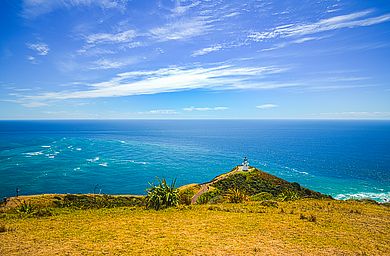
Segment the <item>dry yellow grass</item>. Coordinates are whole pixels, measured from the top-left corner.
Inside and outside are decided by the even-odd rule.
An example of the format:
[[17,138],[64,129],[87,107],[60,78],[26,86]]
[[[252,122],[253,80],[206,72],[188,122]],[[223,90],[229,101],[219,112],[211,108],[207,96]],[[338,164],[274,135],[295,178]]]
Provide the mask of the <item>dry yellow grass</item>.
[[[279,202],[279,208],[263,206],[259,203],[208,205],[198,205],[160,211],[148,210],[138,207],[86,210],[57,209],[58,215],[42,218],[11,218],[7,217],[0,219],[0,224],[15,230],[0,233],[0,255],[187,255],[355,255],[385,255],[390,253],[390,207],[363,203],[326,200],[299,200],[291,202]],[[315,222],[300,218],[301,214],[306,217],[312,215],[316,217]]]

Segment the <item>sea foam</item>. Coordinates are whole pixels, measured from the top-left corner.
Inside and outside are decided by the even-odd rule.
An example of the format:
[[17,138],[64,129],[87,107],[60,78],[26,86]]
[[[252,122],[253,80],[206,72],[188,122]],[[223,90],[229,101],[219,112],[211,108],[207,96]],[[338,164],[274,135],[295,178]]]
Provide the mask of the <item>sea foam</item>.
[[335,196],[335,199],[341,200],[354,199],[364,199],[368,198],[380,201],[381,202],[390,202],[390,192],[379,193],[371,192],[357,192],[359,193],[355,193],[347,194],[349,193],[343,194],[339,194]]

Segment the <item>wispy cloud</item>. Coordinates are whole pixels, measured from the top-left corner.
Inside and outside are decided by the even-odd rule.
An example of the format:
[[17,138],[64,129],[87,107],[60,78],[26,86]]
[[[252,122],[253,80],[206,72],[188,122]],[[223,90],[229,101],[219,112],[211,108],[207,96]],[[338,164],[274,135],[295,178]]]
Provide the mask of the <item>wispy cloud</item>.
[[264,104],[256,106],[257,109],[270,109],[278,107],[278,105],[274,104]]
[[126,7],[127,1],[125,0],[60,0],[62,1],[54,0],[23,0],[23,6],[22,15],[26,18],[36,18],[36,17],[53,11],[60,8],[67,8],[67,9],[76,7],[80,7],[97,6],[103,9],[117,9],[122,10]]
[[127,58],[124,60],[118,60],[104,59],[100,59],[91,63],[91,65],[88,69],[95,70],[114,69],[120,68],[128,65],[133,64],[137,62],[137,60],[133,58]]
[[31,62],[29,63],[36,64],[37,64],[36,58],[32,56],[27,56],[27,60]]
[[116,33],[99,33],[93,34],[86,36],[86,42],[90,44],[109,43],[120,43],[129,42],[133,40],[137,35],[135,31],[133,30],[127,30],[122,32]]
[[42,107],[46,106],[49,104],[42,102],[28,102],[26,103],[22,103],[21,105],[25,107],[31,108]]
[[269,51],[283,48],[289,46],[289,45],[300,44],[310,41],[314,41],[319,40],[326,38],[326,36],[321,36],[323,37],[305,37],[301,38],[291,41],[284,42],[277,44],[275,46],[268,48],[260,50],[262,51]]
[[292,86],[291,84],[275,83],[265,81],[261,83],[261,79],[266,79],[272,76],[286,71],[286,68],[272,66],[258,67],[237,67],[226,65],[223,66],[182,68],[175,67],[146,71],[135,71],[118,74],[110,80],[97,83],[88,84],[89,89],[76,91],[69,91],[49,92],[37,95],[27,95],[22,98],[27,101],[75,99],[80,98],[115,97],[148,94],[155,94],[167,92],[174,92],[198,89],[220,90],[243,89],[268,89],[288,87]]
[[177,0],[176,5],[171,11],[173,15],[174,16],[178,16],[183,15],[191,9],[197,6],[202,2],[198,1],[194,1],[193,3],[187,5],[183,5],[179,0],[178,2]]
[[222,49],[223,49],[222,45],[218,44],[214,45],[213,46],[201,49],[194,52],[193,52],[191,56],[193,56],[193,57],[205,55],[212,52],[218,51]]
[[222,106],[216,107],[197,107],[191,106],[189,107],[183,108],[184,111],[191,111],[189,112],[194,111],[220,111],[230,109],[227,107],[220,107]]
[[208,21],[206,17],[199,16],[189,19],[179,19],[173,22],[164,25],[159,27],[154,28],[149,31],[150,35],[159,41],[182,40],[189,39],[198,36],[203,35],[209,32],[213,26],[212,27],[211,21]]
[[[19,104],[22,106],[29,108],[35,108],[48,106],[49,104],[45,102],[39,101],[26,101],[22,99],[3,99],[5,100],[0,100],[0,101],[5,102],[9,102]],[[17,94],[8,94],[10,95],[17,96]]]
[[29,49],[33,50],[39,55],[40,55],[44,56],[48,54],[50,49],[49,48],[47,44],[43,43],[33,43],[35,44],[30,43],[26,45]]
[[138,114],[143,114],[160,115],[174,115],[179,113],[176,110],[172,109],[154,109],[156,110],[151,110],[143,112],[138,112]]
[[317,22],[312,23],[300,24],[289,24],[277,27],[268,31],[262,32],[253,32],[249,34],[248,38],[258,42],[263,41],[267,39],[280,38],[296,37],[308,35],[328,31],[335,30],[345,28],[350,28],[374,25],[377,24],[389,21],[390,19],[390,14],[383,15],[374,17],[365,17],[372,13],[371,9],[366,11],[356,12],[351,14],[332,17],[333,18],[323,19]]
[[240,15],[240,12],[236,11],[229,13],[224,16],[226,18],[234,17]]

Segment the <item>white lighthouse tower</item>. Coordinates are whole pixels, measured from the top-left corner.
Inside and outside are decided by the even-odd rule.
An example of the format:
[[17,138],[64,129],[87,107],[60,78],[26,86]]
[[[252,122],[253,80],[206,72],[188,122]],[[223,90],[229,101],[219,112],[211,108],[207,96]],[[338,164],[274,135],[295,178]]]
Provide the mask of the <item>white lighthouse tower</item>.
[[248,171],[249,165],[249,163],[247,157],[244,157],[244,159],[242,165],[242,170],[244,171]]

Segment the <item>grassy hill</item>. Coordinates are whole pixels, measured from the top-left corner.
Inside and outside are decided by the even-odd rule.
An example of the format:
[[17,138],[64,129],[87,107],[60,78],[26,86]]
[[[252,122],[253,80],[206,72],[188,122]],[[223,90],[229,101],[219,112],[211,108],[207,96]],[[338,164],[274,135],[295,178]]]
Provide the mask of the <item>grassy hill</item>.
[[[359,200],[339,201],[268,174],[254,168],[244,173],[235,169],[204,184],[192,184],[180,188],[181,205],[157,211],[145,208],[145,199],[141,196],[74,195],[48,195],[26,196],[11,199],[0,207],[0,255],[386,255],[390,250],[390,206],[369,200]],[[202,189],[204,199],[198,198],[197,204],[191,204],[191,198]],[[241,203],[228,203],[233,199],[239,197]]]
[[244,172],[237,166],[229,172],[218,176],[209,182],[201,184],[193,184],[180,187],[182,203],[188,203],[195,195],[197,196],[196,201],[192,200],[193,204],[195,202],[199,204],[204,203],[240,202],[247,201],[277,200],[282,201],[294,200],[302,198],[313,198],[322,199],[331,197],[303,187],[299,184],[295,182],[292,183],[253,167]]

